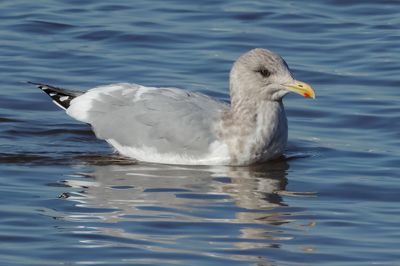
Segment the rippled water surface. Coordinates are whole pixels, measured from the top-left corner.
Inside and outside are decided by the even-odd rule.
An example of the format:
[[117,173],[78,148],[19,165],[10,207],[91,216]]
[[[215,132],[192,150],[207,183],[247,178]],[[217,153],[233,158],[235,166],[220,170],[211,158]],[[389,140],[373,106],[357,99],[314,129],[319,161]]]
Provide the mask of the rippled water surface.
[[[344,265],[400,265],[400,156],[400,21],[398,1],[195,1],[48,1],[0,1],[0,8],[0,204],[0,265]],[[296,77],[312,84],[318,93],[315,102],[292,94],[284,99],[289,121],[289,144],[284,159],[255,167],[190,167],[137,163],[117,157],[107,144],[95,138],[88,126],[73,120],[49,101],[46,95],[24,82],[28,80],[45,82],[64,87],[84,90],[98,85],[119,82],[175,86],[203,92],[223,100],[228,100],[228,73],[232,63],[240,54],[254,47],[269,48],[281,54],[291,67]]]

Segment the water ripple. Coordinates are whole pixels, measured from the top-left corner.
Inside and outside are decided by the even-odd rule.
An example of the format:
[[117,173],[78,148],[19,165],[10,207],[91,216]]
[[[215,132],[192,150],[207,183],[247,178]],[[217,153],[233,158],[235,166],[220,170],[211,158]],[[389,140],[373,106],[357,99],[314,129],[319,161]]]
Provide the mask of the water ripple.
[[[0,236],[5,244],[0,249],[0,261],[5,265],[107,264],[116,265],[364,265],[372,264],[397,265],[399,260],[398,205],[398,177],[400,135],[398,73],[400,61],[398,1],[327,0],[294,2],[282,1],[207,1],[196,2],[173,0],[166,3],[162,0],[109,3],[86,0],[62,0],[55,4],[51,1],[1,1],[0,75],[2,82],[0,94]],[[281,54],[289,64],[296,78],[311,83],[317,92],[317,99],[310,102],[291,94],[284,101],[289,122],[289,144],[283,157],[276,161],[252,167],[193,167],[144,164],[118,156],[106,143],[96,139],[89,126],[73,121],[49,101],[43,93],[25,83],[29,80],[50,83],[62,87],[85,90],[103,84],[122,82],[180,87],[202,92],[228,102],[228,76],[232,61],[245,51],[255,47],[269,48]]]

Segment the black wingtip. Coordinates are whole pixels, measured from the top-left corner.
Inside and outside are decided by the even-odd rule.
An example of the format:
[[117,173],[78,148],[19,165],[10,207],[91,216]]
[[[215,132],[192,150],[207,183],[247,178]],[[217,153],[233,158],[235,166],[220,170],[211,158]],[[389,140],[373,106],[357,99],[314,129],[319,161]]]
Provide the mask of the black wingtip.
[[82,94],[81,92],[67,90],[42,83],[27,81],[28,84],[31,84],[42,90],[44,92],[52,99],[55,104],[65,110],[66,109],[70,106],[70,102],[76,97]]
[[26,81],[26,83],[36,85],[41,84],[39,83],[30,81]]
[[34,85],[38,88],[43,90],[43,87],[47,86],[46,85],[42,83],[34,82],[30,81],[26,81],[26,83],[33,85]]
[[41,83],[29,81],[26,81],[26,83],[31,84],[37,86],[43,85]]

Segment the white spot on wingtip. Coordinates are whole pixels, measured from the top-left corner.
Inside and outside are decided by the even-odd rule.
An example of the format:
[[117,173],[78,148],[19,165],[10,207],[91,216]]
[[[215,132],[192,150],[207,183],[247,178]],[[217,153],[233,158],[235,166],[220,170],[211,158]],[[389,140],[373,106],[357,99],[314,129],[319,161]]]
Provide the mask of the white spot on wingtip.
[[65,110],[67,109],[61,105],[57,102],[53,100],[53,104],[54,103],[61,108]]
[[50,93],[48,94],[52,97],[58,95],[55,93]]

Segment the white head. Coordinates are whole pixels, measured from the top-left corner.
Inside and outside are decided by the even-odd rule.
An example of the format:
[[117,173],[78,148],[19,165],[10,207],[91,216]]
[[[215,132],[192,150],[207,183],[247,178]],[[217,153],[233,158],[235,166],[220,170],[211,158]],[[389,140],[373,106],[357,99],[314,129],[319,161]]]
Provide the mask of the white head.
[[287,93],[292,92],[298,93],[305,97],[315,98],[315,94],[312,88],[308,84],[298,81],[293,78],[288,66],[282,57],[266,49],[256,48],[242,55],[237,59],[232,68],[230,74],[230,90],[232,105],[239,101],[246,99],[275,101],[280,101]]

